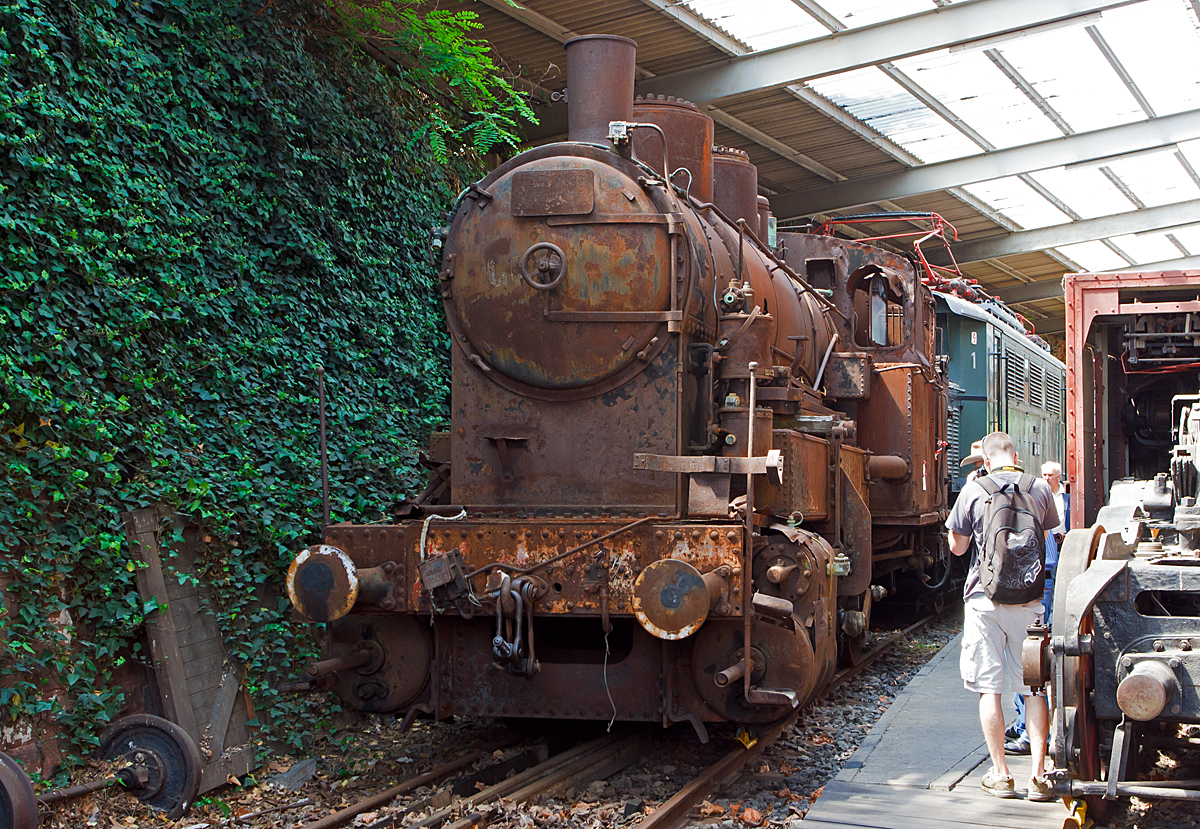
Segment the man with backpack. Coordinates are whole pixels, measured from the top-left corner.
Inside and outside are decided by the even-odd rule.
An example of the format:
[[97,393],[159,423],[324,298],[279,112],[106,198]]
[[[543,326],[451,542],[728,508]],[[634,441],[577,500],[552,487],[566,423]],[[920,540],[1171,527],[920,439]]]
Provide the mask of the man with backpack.
[[980,695],[980,720],[993,766],[983,777],[982,787],[995,797],[1016,797],[1014,782],[1007,767],[1001,694],[1007,690],[1024,693],[1032,750],[1032,767],[1027,797],[1032,800],[1052,800],[1051,790],[1044,776],[1048,714],[1046,701],[1037,688],[1031,696],[1023,685],[1021,651],[1027,627],[1041,620],[1045,572],[1045,533],[1059,523],[1054,498],[1046,482],[1019,469],[1013,441],[1005,432],[993,432],[983,439],[981,448],[987,475],[964,485],[946,523],[951,551],[956,555],[967,553],[973,537],[978,551],[964,588],[965,613],[960,670],[966,688]]

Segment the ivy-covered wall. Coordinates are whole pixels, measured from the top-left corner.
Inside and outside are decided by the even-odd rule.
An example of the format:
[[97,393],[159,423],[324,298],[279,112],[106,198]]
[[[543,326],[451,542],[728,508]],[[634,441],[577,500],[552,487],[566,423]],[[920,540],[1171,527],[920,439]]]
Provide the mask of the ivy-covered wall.
[[448,343],[426,253],[428,228],[440,222],[458,187],[477,173],[471,153],[455,152],[454,117],[424,78],[399,77],[367,57],[320,0],[0,0],[0,537],[0,583],[7,583],[0,622],[0,725],[56,726],[83,751],[123,703],[111,672],[125,660],[146,660],[137,643],[145,614],[120,513],[155,503],[177,507],[207,529],[202,577],[215,588],[227,644],[243,663],[266,735],[297,743],[321,721],[328,700],[280,696],[271,689],[297,676],[312,649],[311,631],[294,625],[279,584],[294,551],[317,539],[320,511],[315,370],[327,369],[332,520],[376,521],[403,495],[422,487],[414,456],[446,412]]

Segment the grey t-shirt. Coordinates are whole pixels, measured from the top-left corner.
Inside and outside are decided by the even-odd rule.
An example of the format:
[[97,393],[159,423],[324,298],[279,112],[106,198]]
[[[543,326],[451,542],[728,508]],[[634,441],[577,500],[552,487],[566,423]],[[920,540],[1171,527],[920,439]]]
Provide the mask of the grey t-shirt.
[[[964,588],[964,599],[976,594],[983,595],[976,566],[978,551],[982,547],[983,523],[987,500],[989,495],[978,481],[974,480],[964,486],[946,521],[946,527],[957,534],[973,536],[975,543],[975,550]],[[1043,530],[1053,528],[1058,522],[1058,514],[1053,493],[1042,478],[1035,476],[1031,493],[1040,509],[1039,522]],[[996,470],[986,477],[1000,484],[1018,482],[1023,473],[1015,470]]]

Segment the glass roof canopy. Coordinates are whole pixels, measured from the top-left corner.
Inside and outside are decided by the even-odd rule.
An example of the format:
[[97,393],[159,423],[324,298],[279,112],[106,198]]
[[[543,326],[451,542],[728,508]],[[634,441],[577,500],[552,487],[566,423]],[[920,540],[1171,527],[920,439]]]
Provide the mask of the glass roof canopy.
[[[1085,17],[1066,27],[1031,30],[1014,37],[975,44],[816,79],[806,85],[928,164],[1200,108],[1200,2],[1189,0],[1148,0]],[[1024,230],[1200,198],[1200,143],[1199,139],[1111,161],[1060,167],[963,186],[964,190]],[[685,0],[683,4],[757,51],[807,41],[837,31],[900,18],[950,4],[942,0]],[[1059,247],[1058,253],[1088,271],[1113,270],[1200,254],[1200,217],[1198,224]]]

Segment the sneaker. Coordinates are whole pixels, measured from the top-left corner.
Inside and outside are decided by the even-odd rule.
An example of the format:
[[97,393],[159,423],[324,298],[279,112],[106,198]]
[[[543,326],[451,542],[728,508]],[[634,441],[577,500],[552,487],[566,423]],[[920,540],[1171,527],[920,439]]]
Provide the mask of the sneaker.
[[1027,797],[1028,800],[1041,802],[1050,801],[1054,799],[1049,781],[1044,778],[1031,778],[1029,781]]
[[984,775],[981,781],[981,786],[987,793],[1000,798],[1015,798],[1015,787],[1013,779],[1010,775],[1001,775],[992,767]]
[[1006,755],[1031,755],[1031,744],[1028,737],[1024,735],[1016,739],[1006,741],[1004,747]]

